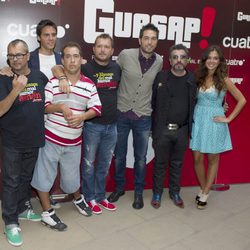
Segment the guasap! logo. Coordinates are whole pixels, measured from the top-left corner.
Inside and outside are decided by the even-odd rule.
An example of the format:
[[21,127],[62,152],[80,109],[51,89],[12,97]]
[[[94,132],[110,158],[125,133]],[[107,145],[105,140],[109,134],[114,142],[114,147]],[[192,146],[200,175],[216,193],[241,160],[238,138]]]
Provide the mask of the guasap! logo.
[[175,41],[175,43],[182,43],[190,49],[192,34],[199,33],[201,28],[201,33],[202,39],[199,44],[202,49],[206,48],[209,44],[206,40],[210,35],[212,31],[215,17],[216,15],[216,10],[211,7],[204,7],[202,15],[202,19],[191,17],[171,16],[157,15],[155,14],[150,16],[149,14],[114,11],[114,0],[108,0],[102,1],[96,0],[85,0],[84,17],[84,31],[83,38],[86,43],[94,43],[96,36],[103,32],[108,33],[113,36],[127,38],[139,38],[139,32],[142,26],[150,22],[155,24],[159,30],[159,39],[163,40],[166,39]]

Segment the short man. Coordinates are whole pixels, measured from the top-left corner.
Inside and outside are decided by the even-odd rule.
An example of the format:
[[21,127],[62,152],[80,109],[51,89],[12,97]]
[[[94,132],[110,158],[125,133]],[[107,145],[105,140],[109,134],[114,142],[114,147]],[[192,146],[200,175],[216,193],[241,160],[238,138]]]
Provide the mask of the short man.
[[195,104],[196,86],[194,75],[186,69],[188,61],[188,50],[184,45],[179,44],[171,47],[169,51],[169,61],[171,66],[171,70],[159,72],[154,82],[153,89],[152,105],[153,109],[153,126],[152,130],[153,142],[153,146],[155,153],[153,176],[153,195],[151,203],[154,208],[159,208],[161,203],[161,197],[163,190],[167,165],[169,164],[169,194],[175,205],[184,208],[184,203],[179,194],[180,190],[180,182],[181,172],[184,155],[188,142],[188,131],[191,130],[193,112]]
[[67,193],[73,193],[74,199],[73,203],[81,214],[88,216],[91,215],[91,209],[89,208],[79,190],[80,186],[80,165],[83,122],[100,114],[101,105],[96,88],[92,81],[80,74],[82,54],[80,45],[73,42],[69,42],[62,48],[62,63],[64,66],[66,76],[69,81],[71,90],[69,96],[59,90],[58,80],[54,77],[47,84],[45,90],[45,110],[48,115],[45,125],[45,135],[46,141],[44,147],[40,149],[38,159],[31,184],[38,192],[44,212],[42,214],[42,223],[58,231],[64,231],[67,227],[57,216],[51,207],[49,199],[49,191],[53,184],[57,174],[57,164],[60,163],[60,180],[61,188]]
[[[82,65],[81,70],[83,74],[91,79],[95,83],[102,105],[102,113],[101,117],[96,117],[88,121],[84,125],[84,144],[83,148],[84,152],[84,156],[82,174],[82,188],[84,196],[94,214],[101,214],[102,210],[99,205],[108,210],[112,211],[116,210],[116,206],[113,204],[108,202],[105,195],[106,179],[116,143],[117,135],[116,119],[117,115],[117,90],[120,79],[120,67],[115,63],[110,60],[113,53],[113,39],[107,34],[102,34],[96,37],[95,43],[93,48],[94,58],[86,64]],[[56,76],[63,76],[63,69],[60,67],[54,67],[53,70]]]
[[134,209],[140,209],[144,206],[143,199],[144,180],[146,171],[146,158],[149,136],[151,129],[151,105],[152,87],[155,76],[162,68],[162,57],[154,52],[158,42],[159,29],[152,24],[146,24],[140,31],[139,40],[140,48],[134,49],[126,49],[121,52],[118,57],[118,62],[121,68],[122,72],[120,85],[118,91],[118,119],[117,128],[118,132],[117,145],[115,152],[115,175],[116,189],[108,198],[109,202],[114,202],[118,200],[120,196],[124,194],[125,184],[126,159],[128,138],[131,129],[133,133],[133,140],[135,161],[134,165],[135,187],[134,201],[132,205]]
[[17,39],[9,43],[7,56],[10,67],[14,73],[14,77],[0,76],[0,123],[2,142],[3,170],[2,216],[5,223],[5,232],[8,242],[16,247],[22,244],[18,219],[28,219],[34,221],[40,221],[41,217],[33,212],[30,202],[31,192],[30,182],[32,178],[33,170],[37,159],[39,147],[44,146],[44,88],[48,80],[44,74],[36,70],[32,70],[28,67],[29,53],[27,44],[22,40]]

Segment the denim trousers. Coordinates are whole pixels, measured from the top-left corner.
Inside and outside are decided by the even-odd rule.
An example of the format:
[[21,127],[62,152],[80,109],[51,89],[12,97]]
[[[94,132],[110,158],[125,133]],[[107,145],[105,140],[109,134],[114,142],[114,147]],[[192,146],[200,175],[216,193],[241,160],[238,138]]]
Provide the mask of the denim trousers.
[[18,224],[18,215],[24,211],[29,208],[31,195],[31,187],[30,183],[32,178],[33,171],[35,166],[38,155],[38,148],[30,148],[20,149],[2,146],[3,170],[3,183],[2,206],[2,217],[6,225],[14,224]]
[[187,147],[188,141],[188,126],[184,126],[176,130],[169,130],[166,126],[163,130],[161,136],[157,139],[153,139],[153,146],[155,154],[153,173],[153,194],[162,194],[164,186],[164,182],[166,175],[167,167],[169,164],[169,193],[180,193],[180,183],[181,173],[185,151]]
[[82,192],[84,195],[87,202],[95,199],[98,203],[106,198],[106,190],[105,192],[106,184],[106,180],[113,155],[116,143],[117,137],[117,128],[116,123],[112,124],[104,125],[91,122],[86,122],[84,126],[83,135],[84,138],[83,151],[82,182]]
[[126,182],[125,178],[126,166],[126,159],[128,143],[128,137],[131,130],[132,132],[133,141],[134,159],[134,184],[135,194],[142,195],[145,183],[146,165],[146,157],[148,146],[149,136],[151,128],[151,116],[143,116],[136,120],[130,119],[120,112],[118,112],[117,130],[118,132],[117,140],[117,144],[115,150],[115,173],[116,191],[124,191]]

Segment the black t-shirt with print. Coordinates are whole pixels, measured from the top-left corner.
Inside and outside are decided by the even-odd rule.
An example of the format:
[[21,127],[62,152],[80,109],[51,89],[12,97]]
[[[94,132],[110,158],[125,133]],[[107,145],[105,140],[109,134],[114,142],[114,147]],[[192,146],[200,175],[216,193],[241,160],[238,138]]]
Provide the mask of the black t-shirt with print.
[[[4,114],[0,119],[1,136],[3,145],[16,148],[25,148],[42,147],[45,141],[44,130],[44,103],[45,99],[44,88],[48,81],[47,77],[41,72],[37,70],[31,70],[30,74],[26,76],[28,77],[28,82],[24,90],[20,93],[7,113]],[[12,83],[13,77],[0,76],[0,101],[7,97],[12,89]]]
[[100,117],[96,117],[90,120],[92,122],[105,125],[110,124],[116,122],[117,116],[117,91],[120,80],[121,71],[119,65],[111,60],[107,66],[103,66],[98,64],[93,60],[92,60],[87,63],[81,67],[82,73],[89,78],[95,83],[102,106],[102,113]]

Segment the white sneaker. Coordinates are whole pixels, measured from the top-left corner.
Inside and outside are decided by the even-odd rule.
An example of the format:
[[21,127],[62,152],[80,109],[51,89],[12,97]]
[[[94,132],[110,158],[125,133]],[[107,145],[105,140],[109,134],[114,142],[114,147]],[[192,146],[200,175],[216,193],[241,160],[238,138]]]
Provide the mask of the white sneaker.
[[81,199],[75,200],[73,200],[73,203],[80,213],[86,216],[91,216],[92,214],[92,209],[90,208],[85,200],[83,195],[81,195]]
[[44,225],[48,226],[52,229],[59,231],[65,231],[67,229],[67,225],[62,222],[57,216],[55,213],[54,209],[49,209],[51,210],[45,211],[42,213],[42,217],[41,221]]

